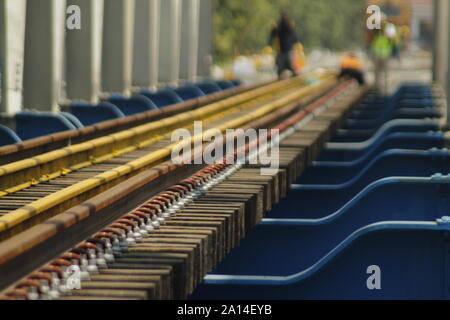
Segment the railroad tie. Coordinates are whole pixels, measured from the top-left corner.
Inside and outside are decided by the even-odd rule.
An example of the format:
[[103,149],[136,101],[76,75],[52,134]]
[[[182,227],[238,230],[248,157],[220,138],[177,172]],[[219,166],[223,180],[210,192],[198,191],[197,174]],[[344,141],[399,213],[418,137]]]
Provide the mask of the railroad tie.
[[[166,219],[164,225],[145,236],[138,242],[128,247],[127,251],[118,255],[113,263],[108,264],[107,268],[99,270],[97,275],[93,275],[90,280],[84,280],[81,284],[82,290],[73,290],[72,295],[63,297],[60,299],[86,299],[86,297],[99,297],[99,289],[102,293],[101,298],[110,298],[118,296],[122,299],[186,299],[207,274],[234,248],[253,226],[260,222],[267,212],[286,195],[286,191],[293,180],[299,176],[305,167],[305,148],[280,148],[281,161],[279,170],[271,175],[261,175],[260,171],[265,165],[258,164],[246,165],[201,195],[170,218]],[[145,279],[140,271],[154,271],[154,278]],[[171,281],[162,282],[162,271],[170,274]],[[135,274],[122,278],[116,275],[127,275],[126,270],[134,270]],[[152,285],[139,287],[140,282]],[[113,270],[116,277],[108,276]],[[313,141],[308,141],[308,145],[313,145]]]
[[[49,272],[55,268],[63,274],[71,263],[80,266],[82,275],[81,288],[58,298],[66,300],[105,299],[185,299],[189,297],[207,274],[231,251],[250,230],[263,219],[266,213],[286,196],[289,187],[318,155],[349,110],[349,104],[341,103],[314,118],[280,142],[279,155],[279,170],[263,176],[261,170],[270,166],[259,162],[239,166],[215,165],[209,167],[152,198],[146,203],[129,213],[39,270],[24,280],[19,281],[13,290],[24,290],[40,292],[42,297],[48,295],[39,286],[45,274],[51,273],[53,277],[61,277],[59,272]],[[198,189],[228,169],[235,169],[223,179],[214,181],[212,185],[197,194]],[[129,154],[98,164],[113,167],[129,160]],[[160,148],[168,142],[162,141],[146,150],[135,151],[139,154]],[[190,199],[174,210],[171,205],[194,194]],[[96,169],[91,167],[79,170],[76,174],[82,175]],[[72,183],[69,179],[60,181],[65,185]],[[46,186],[44,182],[41,186],[53,190],[53,186]],[[218,171],[212,174],[216,167]]]

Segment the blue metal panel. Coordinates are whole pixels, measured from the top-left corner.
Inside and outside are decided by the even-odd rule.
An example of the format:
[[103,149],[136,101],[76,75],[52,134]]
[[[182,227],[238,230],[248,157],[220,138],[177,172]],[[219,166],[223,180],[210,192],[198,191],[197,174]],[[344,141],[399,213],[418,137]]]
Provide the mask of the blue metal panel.
[[387,121],[398,118],[413,119],[420,119],[428,117],[433,118],[438,118],[442,115],[437,108],[433,100],[433,95],[430,88],[421,90],[412,89],[407,87],[401,87],[392,97],[385,97],[369,96],[353,114],[344,126],[344,129],[375,129]]
[[70,105],[70,112],[79,119],[81,123],[85,126],[91,125],[97,123],[104,121],[125,117],[124,113],[116,106],[108,102],[101,102],[97,105],[93,105],[89,103],[81,102],[75,102]]
[[329,143],[324,150],[318,157],[318,161],[353,161],[365,157],[372,157],[386,150],[393,149],[406,149],[425,150],[433,148],[444,148],[444,137],[442,133],[438,132],[416,133],[406,133],[400,132],[398,133],[392,133],[376,140],[372,140],[360,143]]
[[394,119],[411,119],[434,118],[439,118],[443,115],[435,108],[423,108],[419,109],[415,108],[401,108],[403,109],[398,109],[394,112],[389,114],[384,114],[380,116],[375,119],[366,120],[352,119],[347,120],[343,128],[350,129],[359,129],[376,128],[380,126],[387,121]]
[[222,88],[215,83],[211,81],[204,81],[202,82],[194,84],[201,89],[205,94],[211,94],[222,91]]
[[408,97],[401,100],[398,105],[399,108],[419,108],[434,107],[435,103],[433,99],[429,96],[427,97],[422,97],[422,99],[415,99],[411,97]]
[[1,125],[0,126],[0,146],[12,144],[14,144],[22,141],[18,135],[11,129],[5,126]]
[[428,176],[434,173],[439,172],[446,174],[449,169],[450,163],[449,159],[450,155],[449,151],[445,149],[440,150],[434,149],[421,151],[423,150],[390,149],[366,161],[340,162],[314,162],[302,175],[295,183],[300,184],[329,185],[351,184],[357,181],[364,186],[373,181],[385,177],[398,175],[403,176]]
[[108,98],[107,102],[108,101],[118,107],[122,111],[125,116],[131,115],[157,109],[159,108],[147,97],[143,95],[134,95],[131,97],[126,97],[118,95],[113,95]]
[[[433,93],[429,86],[418,84],[404,84],[390,98],[369,94],[334,140],[346,142],[329,143],[320,156],[289,191],[286,199],[273,207],[267,218],[254,228],[236,249],[206,277],[204,282],[193,295],[191,299],[448,299],[450,295],[450,255],[450,199],[449,150],[443,149],[444,143],[443,133],[430,131],[440,130],[437,122],[422,119],[440,117],[440,111],[434,106]],[[367,285],[369,265],[380,267],[381,290],[372,290]],[[444,173],[431,176],[435,171]]]
[[397,119],[386,122],[382,127],[377,130],[371,129],[356,129],[352,130],[340,129],[332,139],[331,142],[362,142],[371,138],[375,135],[379,135],[381,131],[385,135],[395,132],[420,132],[435,131],[439,130],[439,122],[432,120]]
[[30,112],[22,112],[15,115],[16,124],[16,131],[18,135],[22,140],[26,140],[58,132],[77,129],[74,125],[61,114],[56,114],[48,112],[38,112],[34,113]]
[[184,100],[188,100],[193,99],[200,97],[205,96],[205,93],[198,87],[194,85],[189,85],[189,84],[177,88],[173,90]]
[[[208,276],[191,298],[196,299],[374,299],[445,299],[449,297],[447,282],[449,269],[445,258],[448,254],[448,226],[442,226],[432,222],[414,222],[410,223],[400,222],[386,222],[367,226],[355,231],[325,255],[312,257],[313,264],[305,268],[298,267],[308,265],[303,257],[312,251],[317,253],[324,246],[321,238],[315,248],[303,248],[301,238],[295,236],[295,227],[289,233],[291,237],[280,234],[286,242],[275,250],[269,250],[275,248],[266,241],[254,249],[266,257],[265,264],[250,259],[261,256],[253,255],[253,251],[248,250],[250,257],[244,255],[243,266],[247,263],[264,267],[292,266],[289,271],[283,275],[279,270],[265,270],[260,272],[263,276],[242,276],[214,275]],[[368,276],[367,268],[374,265],[380,267],[381,290],[370,290],[367,285]]]
[[73,115],[69,113],[65,112],[60,112],[60,114],[64,117],[72,124],[77,128],[79,129],[84,127],[82,123]]
[[[297,272],[302,268],[306,268],[322,256],[331,250],[354,231],[367,225],[382,221],[433,221],[441,216],[449,209],[450,187],[450,178],[446,177],[420,178],[399,178],[384,179],[373,184],[364,190],[340,210],[329,216],[317,219],[275,220],[266,219],[254,229],[218,268],[214,273],[234,273],[260,275],[276,272],[280,275],[286,275]],[[290,217],[295,218],[303,213],[293,211]],[[289,257],[288,252],[299,252],[293,257]],[[269,263],[270,260],[275,261],[286,261],[279,264]],[[285,259],[297,259],[289,264]],[[388,197],[391,201],[382,201]]]
[[141,94],[145,96],[151,100],[157,107],[162,108],[162,107],[183,102],[183,99],[176,93],[170,88],[166,88],[156,92],[153,92],[147,89],[143,89],[141,90]]
[[[446,174],[450,173],[449,162],[449,155],[447,151],[440,156],[436,154],[433,156],[427,152],[408,155],[409,152],[396,154],[396,153],[389,154],[376,160],[368,167],[363,168],[360,172],[349,180],[339,184],[303,184],[293,185],[288,193],[288,197],[274,207],[269,215],[275,217],[288,215],[293,212],[303,212],[309,215],[313,214],[318,217],[330,214],[343,206],[367,186],[376,181],[383,178],[398,175],[414,177],[421,177],[429,176],[436,172],[442,172]],[[335,174],[340,171],[336,169]]]
[[216,84],[224,90],[232,88],[236,86],[238,86],[241,84],[235,84],[234,82],[226,80],[219,80],[215,82],[217,83]]
[[[428,178],[397,178],[391,177],[382,179],[372,183],[359,191],[350,187],[347,189],[328,187],[328,191],[322,192],[318,187],[315,191],[312,186],[307,190],[291,190],[288,196],[294,196],[303,201],[284,200],[275,206],[267,216],[281,218],[296,218],[319,219],[326,216],[337,216],[356,211],[361,210],[368,212],[383,210],[398,210],[403,211],[413,203],[418,207],[411,207],[411,210],[427,210],[428,201],[439,201],[438,195],[434,193],[436,185],[432,183],[428,184],[422,182],[428,180]],[[445,186],[438,185],[439,188],[447,188],[446,184]],[[342,190],[346,191],[341,194],[338,192]],[[311,198],[298,198],[299,196]],[[447,214],[444,212],[439,215]]]

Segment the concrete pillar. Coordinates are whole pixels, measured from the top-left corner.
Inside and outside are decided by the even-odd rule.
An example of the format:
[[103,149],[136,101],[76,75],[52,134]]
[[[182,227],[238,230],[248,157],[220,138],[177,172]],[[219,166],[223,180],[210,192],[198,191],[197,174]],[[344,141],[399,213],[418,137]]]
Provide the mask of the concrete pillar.
[[95,103],[98,99],[98,95],[100,91],[102,42],[103,12],[103,0],[71,0],[69,4],[78,6],[81,11],[81,29],[66,30],[66,88],[67,98],[73,100],[83,100]]
[[161,3],[160,37],[159,50],[159,82],[171,84],[175,84],[179,81],[180,59],[180,54],[181,14],[181,0],[163,0]]
[[432,78],[434,82],[438,82],[438,77],[439,67],[438,62],[439,34],[439,27],[441,23],[440,20],[439,8],[440,0],[434,0],[433,23],[433,50],[432,55],[433,53],[432,60],[433,58],[432,65]]
[[435,0],[434,3],[435,6],[434,11],[434,22],[433,65],[433,80],[443,88],[446,93],[447,101],[447,116],[446,123],[450,124],[450,118],[448,117],[450,108],[450,78],[449,65],[450,43],[449,39],[450,31],[450,24],[448,20],[450,16],[450,2],[447,0]]
[[158,82],[159,38],[160,34],[159,30],[160,26],[160,0],[135,0],[134,41],[134,50],[133,67],[132,86],[139,87],[156,88]]
[[58,101],[60,100],[62,79],[65,23],[66,0],[41,0],[39,1],[27,1],[26,18],[25,51],[24,78],[24,108],[45,111],[58,111]]
[[450,5],[448,0],[436,0],[437,9],[436,24],[436,40],[434,46],[435,62],[436,68],[434,77],[435,77],[437,82],[445,89],[447,85],[448,53],[448,49],[449,43],[448,35],[449,35],[448,29],[450,25],[448,21]]
[[133,54],[134,10],[134,0],[106,0],[104,4],[103,35],[102,66],[102,92],[112,92],[127,95],[131,87],[132,65]]
[[444,19],[446,25],[441,34],[439,39],[445,39],[444,43],[445,47],[442,49],[444,57],[442,58],[444,65],[443,65],[446,78],[443,87],[445,88],[447,100],[447,109],[446,116],[447,124],[450,124],[450,116],[449,118],[450,112],[450,39],[449,41],[450,33],[450,24],[449,20],[450,16],[450,2],[444,0],[445,5],[441,4],[442,11],[445,11],[445,15],[439,19]]
[[21,110],[22,104],[22,94],[23,80],[24,58],[25,24],[26,6],[26,0],[0,0],[0,19],[3,23],[0,24],[0,113],[5,114],[13,114]]
[[198,69],[198,56],[199,34],[200,29],[199,28],[199,0],[182,0],[181,34],[180,78],[185,80],[194,81],[196,80]]
[[213,7],[212,0],[200,0],[199,40],[198,57],[198,75],[202,77],[209,77],[211,74],[212,54],[213,46]]

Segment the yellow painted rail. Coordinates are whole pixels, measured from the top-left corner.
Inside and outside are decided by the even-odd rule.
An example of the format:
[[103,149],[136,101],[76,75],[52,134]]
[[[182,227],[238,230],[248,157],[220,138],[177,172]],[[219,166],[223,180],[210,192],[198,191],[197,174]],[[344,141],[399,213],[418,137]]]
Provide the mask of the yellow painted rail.
[[163,134],[191,123],[195,120],[203,120],[216,114],[225,112],[238,105],[272,95],[276,92],[291,89],[302,82],[303,78],[296,78],[273,83],[211,104],[201,108],[183,113],[116,133],[78,144],[12,163],[0,166],[0,197],[29,187],[42,181],[48,181],[57,177],[88,166],[152,145],[161,139]]
[[[187,142],[180,141],[172,144],[166,147],[150,153],[138,159],[131,161],[126,164],[100,174],[77,183],[71,186],[35,201],[26,206],[10,212],[0,218],[0,233],[8,230],[31,218],[40,214],[69,200],[79,196],[88,191],[133,172],[142,169],[169,159],[173,150],[178,149]],[[233,128],[238,128],[279,109],[288,104],[298,100],[325,87],[332,85],[335,80],[334,75],[326,74],[317,83],[300,88],[296,91],[274,101],[263,105],[255,111],[235,119],[228,121],[213,129],[208,130],[199,135],[191,137],[191,143],[202,140],[213,132],[210,130],[219,130],[224,133],[226,129]],[[87,147],[90,143],[86,143],[81,147]],[[216,105],[214,109],[220,107]],[[135,129],[126,131],[132,131],[137,129]]]

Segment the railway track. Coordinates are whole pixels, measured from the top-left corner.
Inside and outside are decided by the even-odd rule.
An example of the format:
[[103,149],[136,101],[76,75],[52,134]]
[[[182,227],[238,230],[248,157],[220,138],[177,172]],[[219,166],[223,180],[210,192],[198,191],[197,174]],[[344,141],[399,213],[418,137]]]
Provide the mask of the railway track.
[[161,119],[176,115],[183,112],[194,110],[200,107],[243,93],[267,86],[274,82],[270,81],[255,84],[243,85],[183,102],[158,109],[132,115],[122,118],[105,121],[76,130],[65,131],[27,140],[15,144],[0,147],[0,165],[9,163],[21,160],[62,148],[94,139],[107,135],[132,128],[152,121],[157,121]]
[[[69,208],[144,170],[168,160],[172,152],[181,143],[171,143],[170,136],[172,130],[184,127],[189,129],[194,120],[200,120],[211,127],[224,131],[229,128],[235,128],[275,110],[286,104],[301,98],[315,90],[329,87],[333,81],[329,76],[319,84],[305,87],[299,90],[293,89],[301,83],[302,79],[292,79],[272,84],[208,106],[140,126],[131,129],[27,159],[5,165],[0,167],[0,210],[0,239],[4,239]],[[201,140],[202,136],[193,140]]]
[[[14,280],[29,274],[13,285],[3,278],[0,286],[7,287],[2,298],[125,299],[163,299],[188,297],[208,271],[215,266],[264,215],[277,202],[286,194],[286,189],[313,159],[356,101],[362,97],[366,89],[357,89],[349,82],[338,84],[327,74],[317,83],[298,88],[301,78],[268,85],[218,103],[163,120],[159,123],[151,123],[110,136],[14,164],[0,167],[0,181],[5,192],[0,199],[0,208],[3,214],[0,220],[0,268]],[[224,131],[229,128],[277,128],[281,130],[280,171],[270,176],[261,176],[257,174],[263,165],[235,165],[219,164],[207,167],[174,165],[168,162],[172,150],[181,144],[169,141],[169,131],[181,127],[191,129],[190,122],[199,118],[206,122],[208,127]],[[73,291],[70,295],[65,284],[71,264],[81,267],[82,289]],[[40,260],[20,268],[16,264],[39,251],[47,251]],[[192,144],[202,140],[206,133],[192,138]],[[307,107],[299,109],[299,103],[310,102]],[[132,194],[135,200],[124,204]],[[123,215],[120,211],[127,210],[132,213]]]

